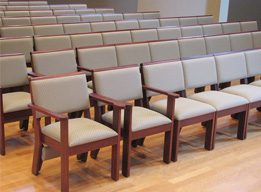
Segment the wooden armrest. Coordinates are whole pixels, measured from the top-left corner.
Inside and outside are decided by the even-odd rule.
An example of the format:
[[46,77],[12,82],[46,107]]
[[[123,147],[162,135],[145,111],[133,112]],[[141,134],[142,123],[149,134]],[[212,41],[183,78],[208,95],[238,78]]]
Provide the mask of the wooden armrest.
[[97,101],[103,102],[107,104],[116,106],[120,108],[125,108],[126,104],[126,102],[115,100],[111,98],[100,95],[95,93],[91,93],[90,95],[91,99],[93,99]]
[[68,119],[68,116],[66,115],[60,114],[50,111],[47,109],[40,106],[36,105],[29,104],[28,106],[32,109],[44,114],[52,117],[58,120],[63,120]]
[[166,95],[174,98],[179,98],[179,95],[175,93],[169,92],[168,92],[155,88],[144,85],[143,84],[143,88],[149,91],[151,91]]

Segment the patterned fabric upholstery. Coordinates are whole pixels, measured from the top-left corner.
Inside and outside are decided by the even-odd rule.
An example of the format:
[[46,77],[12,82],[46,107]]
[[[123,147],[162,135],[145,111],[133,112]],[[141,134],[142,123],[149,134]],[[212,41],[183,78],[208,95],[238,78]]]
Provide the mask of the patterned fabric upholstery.
[[3,112],[6,113],[19,111],[29,109],[28,105],[31,104],[31,97],[29,93],[25,92],[11,92],[13,93],[9,93],[3,94]]
[[152,59],[152,61],[168,60],[171,59],[180,59],[180,55],[179,50],[178,41],[165,41],[160,42],[155,42],[149,43],[150,51]]
[[60,36],[45,36],[35,37],[35,47],[37,51],[58,50],[65,49],[71,49],[72,47],[71,43],[70,36],[66,35],[62,35]]
[[132,30],[131,33],[133,42],[151,41],[158,40],[158,36],[157,31],[156,29],[148,29],[146,30]]
[[238,51],[242,50],[253,49],[253,45],[251,33],[243,33],[241,34],[236,34],[230,35],[230,39],[231,47],[232,51]]
[[157,29],[159,38],[159,40],[175,39],[181,38],[179,37],[182,37],[181,33],[181,29],[180,28],[176,28],[172,27],[174,28],[168,27],[164,27],[166,28],[161,28]]
[[91,28],[89,23],[74,23],[72,24],[65,24],[63,25],[65,34],[83,33],[86,33],[91,32]]
[[63,26],[61,24],[57,24],[55,25],[42,25],[34,26],[34,31],[35,35],[59,35],[64,34]]
[[245,54],[245,56],[247,64],[247,69],[248,77],[259,75],[261,75],[261,49],[257,49],[259,50],[246,51]]

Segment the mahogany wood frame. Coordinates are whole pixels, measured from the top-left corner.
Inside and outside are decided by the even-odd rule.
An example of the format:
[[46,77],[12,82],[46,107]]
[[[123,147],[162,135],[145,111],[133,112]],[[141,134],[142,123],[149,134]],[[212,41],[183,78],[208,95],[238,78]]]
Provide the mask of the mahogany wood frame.
[[[121,132],[120,127],[121,117],[120,113],[121,109],[125,107],[121,102],[116,102],[110,99],[103,97],[94,95],[96,94],[90,94],[91,99],[95,101],[101,101],[109,104],[114,106],[113,129],[119,134],[116,136],[98,141],[92,142],[71,147],[68,146],[68,122],[69,120],[67,115],[61,114],[56,113],[42,107],[34,104],[33,94],[32,97],[32,104],[29,106],[32,110],[34,123],[33,123],[35,134],[35,144],[34,151],[32,168],[32,172],[34,175],[38,175],[42,165],[42,159],[41,159],[43,144],[45,144],[51,147],[60,153],[61,161],[61,191],[65,192],[69,192],[69,156],[84,153],[88,151],[107,146],[112,146],[111,173],[111,178],[116,181],[119,179],[119,170],[120,148],[120,136]],[[60,121],[60,129],[61,141],[59,142],[41,133],[40,118],[36,116],[38,112],[39,112],[49,117],[53,117],[56,121]],[[75,75],[84,73],[70,73],[72,74],[33,78],[30,81],[30,90],[31,88],[31,81],[43,80],[44,79],[56,78]],[[90,113],[88,108],[84,112],[84,118],[90,118]],[[49,121],[45,124],[47,125],[52,122]]]
[[[168,164],[171,160],[172,143],[173,131],[173,123],[166,124],[145,129],[134,132],[132,130],[132,115],[133,105],[125,101],[126,106],[124,112],[124,127],[122,127],[123,150],[122,155],[122,175],[126,177],[130,177],[130,169],[131,163],[130,159],[131,147],[131,142],[137,140],[141,140],[145,137],[163,132],[165,132],[164,143],[163,161]],[[138,65],[125,65],[127,66],[114,67],[92,70],[92,76],[94,91],[95,94],[96,92],[95,79],[94,74],[95,72],[113,70],[128,68],[133,67],[138,67]],[[173,109],[172,105],[176,104],[174,102],[176,95],[172,94],[168,94],[168,101],[170,106],[169,108],[167,117],[171,119],[173,118]],[[103,112],[104,112],[98,104],[99,103],[95,103],[95,118],[100,121],[109,126],[113,126],[108,123],[103,121],[101,117]],[[135,105],[139,106],[144,107],[143,102],[142,103],[143,98],[135,100]],[[98,151],[95,151],[96,154],[93,156],[97,156]]]

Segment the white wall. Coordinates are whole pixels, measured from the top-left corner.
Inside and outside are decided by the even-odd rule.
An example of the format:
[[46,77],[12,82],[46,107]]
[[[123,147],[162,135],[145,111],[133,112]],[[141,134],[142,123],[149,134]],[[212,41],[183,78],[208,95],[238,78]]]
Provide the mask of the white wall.
[[200,15],[204,15],[206,14],[207,6],[207,1],[209,0],[138,0],[138,11],[150,11],[157,10],[161,12],[161,16],[163,17],[178,16],[183,16]]

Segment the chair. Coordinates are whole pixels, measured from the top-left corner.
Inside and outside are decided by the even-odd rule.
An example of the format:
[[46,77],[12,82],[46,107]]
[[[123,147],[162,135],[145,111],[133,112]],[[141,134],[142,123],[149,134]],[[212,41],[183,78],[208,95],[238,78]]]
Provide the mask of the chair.
[[143,19],[143,14],[141,13],[123,13],[124,20],[137,19]]
[[200,25],[204,25],[213,23],[213,16],[212,15],[210,16],[198,16],[197,19],[197,23]]
[[228,35],[220,35],[218,36],[213,36],[205,37],[206,46],[207,50],[207,54],[212,54],[224,52],[229,52],[231,51],[231,47],[230,40]]
[[109,22],[101,22],[91,23],[91,28],[92,32],[99,32],[108,31],[112,31],[116,30],[115,22],[111,22],[107,21]]
[[29,10],[50,10],[50,9],[49,5],[29,5]]
[[8,17],[17,17],[30,16],[29,11],[5,11],[5,16]]
[[235,33],[239,33],[241,32],[240,23],[238,22],[234,22],[236,23],[222,23],[222,27],[224,35],[225,34]]
[[198,23],[197,22],[197,18],[195,17],[181,17],[180,16],[179,21],[180,26],[186,26],[197,25]]
[[203,34],[202,27],[200,26],[189,26],[185,27],[181,27],[181,29],[182,37],[186,37],[199,36],[203,36]]
[[244,22],[240,22],[241,27],[241,31],[243,32],[247,32],[256,31],[258,30],[258,26],[256,21],[248,21]]
[[115,21],[117,31],[118,30],[128,30],[135,29],[139,29],[139,24],[137,20],[125,20],[123,21]]
[[95,8],[95,13],[101,13],[103,14],[106,13],[104,14],[111,13],[109,14],[114,13],[114,9],[112,8]]
[[72,46],[74,48],[90,46],[94,46],[103,45],[103,41],[101,33],[91,33],[87,34],[80,34],[70,35]]
[[65,34],[83,33],[87,33],[91,32],[91,28],[89,23],[73,23],[71,24],[64,24],[63,26]]
[[19,11],[25,11],[29,10],[29,9],[28,5],[11,5],[13,6],[8,5],[7,7],[6,5],[6,10],[11,10],[16,11],[14,10]]
[[207,36],[217,35],[221,35],[223,34],[222,25],[220,24],[211,24],[209,25],[204,25],[202,26],[203,30],[203,34]]
[[255,48],[253,46],[252,36],[251,33],[242,33],[238,34],[233,34],[229,35],[231,47],[232,51],[239,51],[244,50],[251,49]]
[[259,31],[257,32],[252,32],[252,36],[253,40],[254,48],[261,48],[261,32]]
[[5,26],[20,25],[31,25],[31,22],[30,17],[13,17],[7,18],[9,17],[5,17],[3,18],[2,19],[3,25]]
[[69,4],[69,8],[72,9],[87,9],[87,4]]
[[76,23],[81,21],[80,16],[78,15],[65,15],[63,16],[57,16],[57,23]]
[[[143,97],[142,89],[141,78],[139,67],[136,65],[131,67],[116,68],[107,70],[103,70],[95,71],[93,75],[94,87],[95,87],[94,92],[100,95],[122,101],[126,102],[132,100],[136,100],[137,105],[133,106],[127,102],[124,112],[122,109],[121,114],[122,117],[121,126],[123,129],[123,135],[122,133],[123,143],[122,168],[122,174],[127,178],[130,174],[130,166],[131,162],[130,159],[131,141],[143,138],[147,136],[164,132],[165,133],[163,159],[164,163],[169,163],[171,158],[170,155],[171,150],[172,134],[172,127],[173,125],[171,119],[172,117],[169,113],[167,117],[161,114],[146,108],[141,105],[137,104],[142,102],[141,101]],[[100,116],[102,122],[105,122],[110,125],[113,125],[113,113],[114,112],[110,111],[105,113]]]
[[8,54],[10,55],[0,55],[0,69],[1,67],[0,73],[1,77],[0,82],[0,107],[1,105],[0,114],[0,140],[1,138],[0,147],[0,154],[4,156],[6,152],[5,147],[5,130],[4,124],[9,122],[20,121],[26,120],[24,125],[20,124],[20,128],[27,130],[28,126],[28,120],[31,113],[27,105],[31,103],[31,98],[28,87],[28,79],[27,72],[26,63],[24,55],[20,54],[12,54],[14,55]]
[[113,44],[127,43],[131,43],[132,41],[132,39],[130,31],[118,31],[120,32],[114,31],[116,32],[106,32],[102,33],[104,45]]
[[50,7],[50,9],[56,10],[60,10],[69,9],[69,5],[65,4],[60,4],[54,5],[56,4],[52,4],[48,6]]
[[32,26],[33,25],[40,25],[53,24],[57,24],[57,20],[55,16],[43,16],[41,17],[31,17]]
[[163,19],[159,19],[161,27],[173,26],[177,27],[180,26],[179,19],[177,18],[161,18]]
[[87,8],[89,9],[76,9],[75,12],[77,15],[90,14],[95,14],[95,9],[91,9]]
[[[42,77],[34,79],[29,83],[32,91],[32,105],[31,105],[34,121],[35,141],[32,171],[33,175],[38,175],[43,161],[41,157],[43,148],[48,147],[56,151],[60,154],[61,162],[61,191],[65,192],[69,192],[69,156],[81,153],[85,153],[90,150],[107,146],[112,146],[111,178],[115,180],[119,180],[119,165],[120,129],[117,121],[114,121],[113,126],[114,130],[90,119],[89,105],[89,94],[88,92],[86,78],[84,74],[70,74],[72,75],[53,77]],[[114,120],[120,120],[119,112],[122,107],[116,103],[103,99],[101,100],[114,106]],[[68,115],[63,114],[81,110],[79,111],[84,111],[84,118],[68,119]],[[57,122],[41,127],[40,122],[41,117],[50,117],[55,118]],[[94,100],[95,96],[94,95],[90,97]]]
[[184,39],[178,40],[179,44],[181,58],[196,56],[202,55],[206,55],[206,47],[204,38],[187,38],[189,39]]
[[61,24],[52,24],[50,25],[39,25],[33,26],[35,36],[36,35],[60,35],[64,34],[63,25]]
[[[261,74],[261,64],[260,66],[261,60],[261,51],[260,49],[256,49],[258,50],[245,51],[245,55],[247,66],[247,74],[248,78],[251,77],[260,76]],[[251,83],[251,85],[261,86],[261,80],[257,80],[253,82],[249,82],[247,83]]]
[[39,11],[35,10],[31,10],[33,11],[30,11],[30,16],[32,17],[36,17],[39,16],[37,17],[42,16],[52,16],[53,14],[52,10],[43,10]]
[[13,27],[9,26],[11,27],[1,27],[0,31],[1,35],[1,37],[14,37],[29,36],[33,36],[34,34],[33,27],[31,26],[25,26],[17,27],[11,26]]
[[103,18],[101,14],[89,14],[85,15],[81,15],[81,21],[84,22],[98,22],[103,21]]
[[157,29],[159,38],[159,40],[177,39],[182,37],[181,33],[181,29],[178,27],[162,27],[164,28],[159,28]]
[[141,69],[143,80],[143,84],[147,89],[144,96],[146,101],[151,109],[165,115],[170,111],[169,107],[172,105],[174,111],[173,113],[174,119],[173,117],[174,124],[173,137],[172,160],[176,162],[178,158],[179,142],[179,137],[182,127],[190,125],[201,122],[208,122],[206,131],[205,140],[205,148],[211,151],[214,147],[214,140],[213,134],[216,128],[215,115],[215,109],[210,105],[203,103],[190,99],[183,97],[179,97],[177,93],[175,98],[173,106],[167,98],[164,98],[159,100],[148,102],[148,97],[160,95],[164,95],[168,97],[175,92],[179,92],[181,96],[185,96],[185,86],[182,65],[181,61],[165,61],[167,62],[162,62],[146,64],[142,65]]
[[75,15],[75,10],[73,9],[67,9],[63,10],[57,9],[59,10],[53,10],[53,15],[57,16],[61,15],[59,16],[64,15]]
[[158,19],[148,19],[144,20],[140,20],[139,21],[138,20],[139,24],[140,29],[157,28],[160,27],[160,24]]
[[159,19],[160,17],[160,12],[156,11],[154,12],[145,12],[141,13],[143,14],[143,19]]
[[147,29],[145,30],[133,30],[131,31],[132,41],[134,42],[138,42],[153,41],[158,40],[158,36],[157,31],[156,29]]
[[35,50],[38,51],[56,50],[67,49],[71,49],[72,47],[71,40],[69,35],[60,35],[56,36],[35,36],[34,40],[35,44]]
[[28,4],[31,5],[46,5],[49,3],[46,1],[41,1],[43,0],[39,1],[29,1]]
[[114,21],[112,20],[116,21],[119,20],[123,20],[123,14],[118,14],[112,13],[114,14],[108,13],[106,13],[102,15],[103,17],[103,21]]

